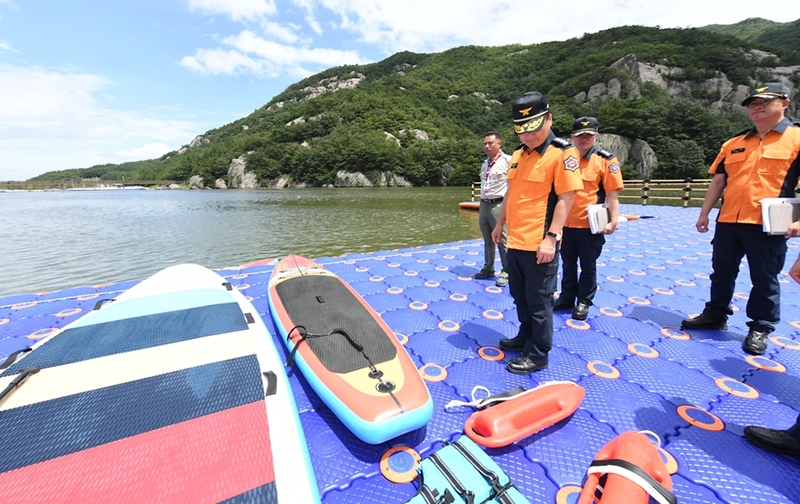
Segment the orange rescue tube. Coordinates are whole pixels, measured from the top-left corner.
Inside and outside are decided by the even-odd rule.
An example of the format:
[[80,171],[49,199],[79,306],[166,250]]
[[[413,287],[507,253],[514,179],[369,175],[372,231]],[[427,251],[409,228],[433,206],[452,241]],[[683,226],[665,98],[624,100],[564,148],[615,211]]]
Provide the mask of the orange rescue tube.
[[574,413],[585,397],[584,387],[571,382],[556,382],[551,384],[545,384],[491,407],[473,414],[467,419],[464,429],[467,436],[476,443],[489,448],[503,447],[537,432],[558,422]]
[[[669,504],[677,502],[672,492],[672,481],[665,463],[653,443],[646,435],[633,431],[627,431],[614,438],[599,451],[587,474],[587,479],[576,504],[613,504],[623,502],[627,504],[648,504],[652,495],[655,502],[662,504]],[[633,471],[629,470],[630,466],[634,466]],[[601,481],[605,474],[605,481]]]

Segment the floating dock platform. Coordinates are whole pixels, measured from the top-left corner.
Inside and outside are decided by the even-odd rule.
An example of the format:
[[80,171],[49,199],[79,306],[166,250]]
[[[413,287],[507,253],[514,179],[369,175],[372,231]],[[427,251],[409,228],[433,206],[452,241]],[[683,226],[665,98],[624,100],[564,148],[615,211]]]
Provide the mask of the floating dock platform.
[[[476,280],[471,276],[483,266],[483,242],[476,240],[316,260],[349,282],[382,316],[403,343],[427,381],[436,406],[428,426],[379,445],[366,445],[350,433],[318,398],[298,372],[290,372],[323,503],[402,503],[416,493],[415,483],[392,483],[385,475],[401,475],[411,470],[414,452],[423,458],[460,435],[471,408],[443,409],[450,400],[468,401],[476,384],[496,393],[553,380],[573,381],[585,387],[586,397],[574,416],[507,447],[486,450],[533,503],[575,503],[586,469],[601,446],[626,430],[650,430],[662,439],[661,453],[671,472],[678,503],[800,503],[800,458],[775,455],[750,444],[741,434],[747,424],[783,428],[793,424],[800,410],[800,287],[782,272],[782,318],[762,358],[744,354],[740,346],[747,332],[745,309],[751,285],[746,261],[742,264],[727,330],[681,331],[681,319],[701,312],[708,295],[712,231],[701,235],[693,229],[699,209],[622,205],[621,213],[654,217],[626,222],[609,238],[598,262],[599,291],[586,322],[569,319],[569,313],[556,313],[554,343],[548,369],[527,377],[506,372],[505,363],[519,354],[499,351],[498,339],[516,335],[518,323],[509,290],[496,287],[493,279]],[[93,308],[100,299],[112,298],[138,282],[130,282],[0,298],[0,359],[58,330]],[[217,271],[251,299],[268,327],[277,334],[268,310],[267,287],[273,263],[264,261]],[[786,269],[795,260],[800,240],[790,240]]]

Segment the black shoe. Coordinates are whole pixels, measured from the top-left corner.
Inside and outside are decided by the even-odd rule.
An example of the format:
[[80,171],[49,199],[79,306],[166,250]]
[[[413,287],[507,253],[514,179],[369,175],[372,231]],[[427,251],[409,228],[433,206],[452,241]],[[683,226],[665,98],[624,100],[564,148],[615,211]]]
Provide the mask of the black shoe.
[[499,344],[500,348],[507,351],[522,351],[525,345],[526,338],[519,335],[513,338],[504,338],[500,339]]
[[575,308],[572,313],[572,319],[582,321],[586,319],[589,311],[590,304],[583,301],[580,301]]
[[763,355],[768,347],[767,338],[768,332],[756,330],[751,328],[745,340],[743,341],[742,346],[743,351],[749,354],[756,355]]
[[758,446],[765,449],[776,453],[788,455],[800,455],[800,441],[791,436],[787,431],[754,426],[749,426],[744,428],[744,435],[749,441]]
[[548,367],[548,359],[546,356],[533,359],[527,356],[521,356],[512,360],[507,363],[507,370],[514,374],[527,375],[544,369]]
[[555,302],[553,308],[554,311],[571,310],[575,307],[574,301],[570,301],[564,298],[559,297]]
[[704,312],[694,318],[684,319],[681,323],[681,327],[687,329],[710,329],[723,330],[727,329],[727,325],[724,320],[720,320],[708,315]]
[[490,278],[495,276],[495,273],[493,269],[482,269],[477,273],[473,275],[474,280],[475,279],[481,279]]

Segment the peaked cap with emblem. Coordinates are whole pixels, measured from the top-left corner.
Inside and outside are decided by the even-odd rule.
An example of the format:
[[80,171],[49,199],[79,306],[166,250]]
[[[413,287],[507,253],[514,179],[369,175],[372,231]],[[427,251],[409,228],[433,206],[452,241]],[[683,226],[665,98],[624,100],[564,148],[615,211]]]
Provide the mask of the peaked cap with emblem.
[[773,82],[769,83],[766,83],[753,89],[747,97],[742,103],[743,106],[747,106],[754,98],[762,98],[767,99],[780,98],[785,99],[789,98],[790,92],[788,87],[779,82]]
[[581,117],[576,119],[573,125],[572,131],[572,135],[577,136],[584,134],[596,135],[598,132],[598,123],[596,118],[592,117]]
[[534,132],[541,129],[549,112],[549,104],[543,95],[538,92],[528,92],[514,102],[512,106],[512,117],[515,133],[520,134],[526,132]]

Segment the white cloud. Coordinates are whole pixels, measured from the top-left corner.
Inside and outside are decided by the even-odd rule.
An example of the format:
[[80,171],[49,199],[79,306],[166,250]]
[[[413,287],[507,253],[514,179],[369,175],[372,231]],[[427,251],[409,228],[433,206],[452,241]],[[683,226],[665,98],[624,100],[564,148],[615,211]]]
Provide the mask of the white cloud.
[[256,20],[264,16],[273,15],[278,11],[274,0],[189,0],[189,8],[195,10],[201,10],[211,14],[221,14],[228,15],[235,21],[239,21]]
[[309,72],[304,65],[326,68],[346,64],[359,64],[368,62],[355,51],[320,48],[297,47],[265,39],[247,29],[237,35],[226,38],[221,42],[232,49],[199,49],[194,56],[183,57],[181,64],[197,72],[212,75],[249,73],[274,76],[285,73],[296,76],[308,76]]
[[155,157],[166,152],[155,148],[154,144],[179,146],[189,142],[197,133],[199,126],[191,121],[161,118],[159,113],[152,111],[115,110],[101,106],[97,97],[114,83],[99,75],[46,69],[0,65],[0,179],[28,178],[47,171],[105,163],[142,159],[139,154],[129,155],[137,149],[145,149]]
[[3,40],[0,40],[0,52],[10,51],[17,52],[11,45],[11,44]]

